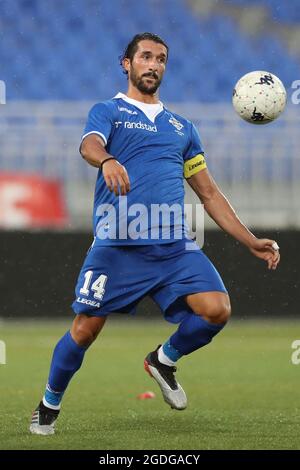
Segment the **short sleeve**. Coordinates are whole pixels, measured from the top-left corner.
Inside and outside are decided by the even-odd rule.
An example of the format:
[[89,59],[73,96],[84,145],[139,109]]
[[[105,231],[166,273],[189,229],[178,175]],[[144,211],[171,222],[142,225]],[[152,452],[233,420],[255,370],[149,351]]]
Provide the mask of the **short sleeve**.
[[184,177],[188,178],[192,176],[202,170],[206,168],[206,163],[204,155],[204,151],[202,145],[199,134],[195,126],[191,122],[191,130],[190,139],[183,156],[184,160]]
[[113,121],[112,117],[112,113],[107,104],[102,103],[98,103],[92,107],[89,113],[81,142],[87,136],[91,134],[97,134],[101,136],[104,141],[105,145],[106,145],[112,130]]

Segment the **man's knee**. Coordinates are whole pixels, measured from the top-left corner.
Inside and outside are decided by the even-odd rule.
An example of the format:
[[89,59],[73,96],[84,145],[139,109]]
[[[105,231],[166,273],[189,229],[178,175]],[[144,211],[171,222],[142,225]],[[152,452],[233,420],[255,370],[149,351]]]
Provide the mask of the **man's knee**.
[[230,302],[224,301],[209,305],[204,313],[208,322],[218,324],[225,323],[229,320],[231,313],[231,309]]
[[96,339],[104,324],[106,319],[105,317],[89,317],[85,315],[77,315],[72,325],[71,331],[71,335],[74,340],[79,346],[88,347]]
[[199,303],[199,306],[193,309],[195,313],[200,315],[207,321],[214,324],[220,324],[225,323],[229,320],[231,313],[231,307],[229,297],[227,295],[216,297],[215,296],[209,297],[203,302]]
[[88,328],[84,327],[86,326],[82,324],[81,325],[77,325],[71,329],[71,335],[75,342],[80,346],[86,347],[90,345],[95,340],[95,336],[92,331]]

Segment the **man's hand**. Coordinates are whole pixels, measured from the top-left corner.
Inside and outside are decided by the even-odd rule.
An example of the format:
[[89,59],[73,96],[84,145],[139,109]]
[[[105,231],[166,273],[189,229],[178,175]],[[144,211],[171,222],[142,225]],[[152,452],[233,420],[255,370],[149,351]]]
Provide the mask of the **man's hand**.
[[107,186],[111,192],[113,191],[117,197],[120,193],[120,195],[124,195],[130,191],[130,183],[128,175],[126,168],[116,160],[112,159],[107,162],[103,164],[102,171],[103,176]]
[[274,240],[266,239],[254,239],[251,244],[249,248],[250,252],[257,257],[264,260],[268,262],[268,269],[272,269],[275,270],[280,260],[279,248],[277,244]]
[[120,164],[114,157],[106,152],[105,147],[105,142],[101,136],[92,133],[86,136],[83,140],[80,147],[80,152],[82,156],[88,163],[97,168],[102,168],[102,173],[107,186],[110,191],[114,191],[115,195],[124,195],[130,191],[130,184],[128,175],[125,167]]

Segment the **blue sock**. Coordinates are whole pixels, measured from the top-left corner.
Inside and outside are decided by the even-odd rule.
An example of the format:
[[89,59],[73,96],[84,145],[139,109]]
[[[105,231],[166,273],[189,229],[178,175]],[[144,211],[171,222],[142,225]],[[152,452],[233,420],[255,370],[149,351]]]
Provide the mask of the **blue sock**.
[[58,409],[60,405],[61,400],[71,378],[80,367],[82,363],[85,352],[87,348],[79,346],[73,339],[69,331],[60,339],[54,350],[50,370],[48,382],[45,393],[44,398],[47,404],[54,408]]
[[226,323],[218,324],[213,324],[208,322],[198,315],[191,313],[184,318],[184,319],[180,324],[177,330],[163,345],[163,352],[170,360],[176,362],[179,358],[192,352],[210,343],[214,336],[222,330]]

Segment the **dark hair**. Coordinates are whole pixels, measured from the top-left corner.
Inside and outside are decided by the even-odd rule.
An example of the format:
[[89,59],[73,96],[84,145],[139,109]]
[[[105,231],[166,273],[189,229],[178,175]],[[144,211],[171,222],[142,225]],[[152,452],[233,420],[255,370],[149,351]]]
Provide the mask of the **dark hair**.
[[121,56],[119,57],[120,63],[123,69],[123,73],[127,74],[129,73],[125,70],[124,70],[122,62],[126,58],[130,59],[131,62],[134,56],[137,51],[139,42],[143,40],[150,40],[157,43],[161,44],[165,46],[167,50],[167,59],[168,57],[169,48],[168,46],[164,41],[164,40],[157,35],[149,32],[143,32],[145,33],[140,33],[135,35],[131,41],[129,43]]

